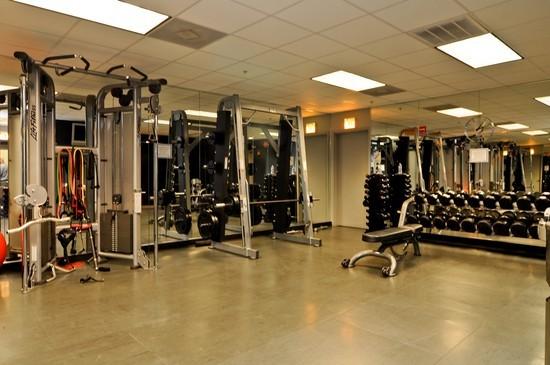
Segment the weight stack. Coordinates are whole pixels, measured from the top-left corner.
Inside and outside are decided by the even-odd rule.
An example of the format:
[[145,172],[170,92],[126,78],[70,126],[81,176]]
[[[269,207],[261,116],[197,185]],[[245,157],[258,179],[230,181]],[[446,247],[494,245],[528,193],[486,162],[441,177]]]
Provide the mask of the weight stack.
[[[264,182],[262,188],[262,200],[267,200],[269,201],[277,199],[278,194],[277,193],[277,176],[269,174],[264,177]],[[264,222],[272,222],[274,218],[274,204],[265,204],[265,210],[266,212],[264,216]]]
[[389,180],[390,190],[390,218],[393,227],[398,225],[400,213],[403,202],[411,196],[411,178],[409,174],[402,173],[398,173],[391,176]]
[[365,194],[363,204],[366,208],[366,231],[369,232],[384,229],[386,228],[386,221],[390,218],[388,213],[390,206],[390,190],[389,179],[385,175],[379,174],[372,174],[366,176],[364,187],[365,189]]

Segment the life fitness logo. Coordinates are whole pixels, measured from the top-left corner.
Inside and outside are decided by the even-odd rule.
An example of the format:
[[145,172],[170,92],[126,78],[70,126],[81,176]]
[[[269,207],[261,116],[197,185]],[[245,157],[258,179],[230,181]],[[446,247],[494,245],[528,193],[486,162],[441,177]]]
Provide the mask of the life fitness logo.
[[32,138],[36,141],[37,141],[38,129],[38,127],[36,119],[36,105],[31,105],[30,114],[30,134]]

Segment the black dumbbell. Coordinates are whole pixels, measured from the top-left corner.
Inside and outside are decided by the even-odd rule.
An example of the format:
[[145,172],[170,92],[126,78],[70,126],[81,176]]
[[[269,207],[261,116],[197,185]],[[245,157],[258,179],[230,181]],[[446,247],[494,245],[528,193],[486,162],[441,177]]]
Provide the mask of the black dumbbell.
[[509,194],[502,196],[499,200],[499,205],[501,209],[513,209],[513,194],[512,196],[510,192]]
[[493,225],[493,230],[496,235],[503,236],[509,236],[510,234],[510,227],[515,220],[516,218],[515,213],[511,212],[512,211],[507,211],[502,214],[499,218]]
[[518,198],[516,202],[516,203],[519,210],[529,211],[532,210],[532,200],[529,195],[525,195]]

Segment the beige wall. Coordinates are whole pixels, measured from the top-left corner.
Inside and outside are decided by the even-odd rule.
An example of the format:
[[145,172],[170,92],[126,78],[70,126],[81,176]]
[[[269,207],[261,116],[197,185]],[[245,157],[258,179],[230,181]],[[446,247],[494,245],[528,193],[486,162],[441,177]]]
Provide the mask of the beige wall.
[[[338,225],[365,228],[365,210],[362,205],[364,177],[369,170],[370,154],[370,148],[368,135],[371,122],[369,109],[362,109],[353,111],[304,118],[304,123],[315,122],[317,131],[314,135],[307,135],[308,156],[310,175],[310,185],[314,193],[320,197],[317,191],[325,192],[327,206],[319,204],[318,215],[325,212],[334,225]],[[327,158],[323,162],[319,155],[312,157],[315,150],[322,151],[320,136],[325,136],[324,141]],[[344,130],[344,118],[355,117],[357,127],[353,130]],[[314,210],[314,221],[319,219]],[[324,174],[328,177],[322,182]]]
[[327,135],[318,135],[306,137],[306,149],[308,166],[309,180],[309,188],[314,197],[320,200],[314,202],[312,213],[313,222],[325,222],[331,220],[330,212],[329,181],[329,165],[327,162],[329,159],[329,147]]
[[365,209],[362,204],[364,193],[364,180],[369,168],[370,151],[369,146],[368,131],[361,131],[363,132],[341,134],[336,137],[336,177],[334,225],[350,227],[365,228]]

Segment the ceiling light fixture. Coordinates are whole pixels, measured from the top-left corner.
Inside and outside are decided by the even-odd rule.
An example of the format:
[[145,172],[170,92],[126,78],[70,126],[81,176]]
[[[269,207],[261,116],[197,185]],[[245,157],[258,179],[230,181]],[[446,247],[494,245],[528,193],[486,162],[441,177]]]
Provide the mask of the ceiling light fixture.
[[355,117],[351,117],[349,118],[345,118],[344,121],[344,129],[348,130],[349,129],[355,129],[356,124],[356,120]]
[[308,122],[310,123],[306,123],[305,130],[306,134],[315,134],[316,132],[316,122]]
[[385,86],[385,84],[348,72],[340,70],[335,72],[318,76],[312,78],[312,80],[339,87],[354,91],[361,91]]
[[491,33],[481,35],[436,47],[445,53],[474,68],[478,68],[523,59],[520,55]]
[[[163,120],[159,119],[158,122],[159,125],[169,125],[169,120]],[[146,119],[148,120],[144,120],[144,123],[150,124],[154,124],[154,120],[152,119]]]
[[0,84],[0,91],[10,90],[12,89],[16,89],[19,87],[13,86]]
[[536,136],[545,135],[549,133],[543,130],[530,130],[532,131],[527,131],[521,132],[527,135],[534,136]]
[[83,0],[13,0],[13,1],[72,16],[121,29],[141,34],[147,33],[169,18],[168,16],[124,2],[116,0],[97,0],[93,1]]
[[445,109],[441,110],[437,110],[437,113],[439,113],[459,118],[475,116],[481,115],[482,113],[480,112],[465,108],[461,107],[456,107],[458,108]]
[[525,129],[529,128],[528,126],[523,124],[517,123],[505,123],[507,124],[502,124],[496,125],[497,127],[508,130],[514,130]]
[[185,110],[185,111],[188,116],[203,117],[208,118],[212,118],[216,119],[217,118],[217,114],[216,112],[212,112],[193,110]]
[[535,100],[548,106],[550,106],[550,96],[545,96],[541,97],[536,97]]

